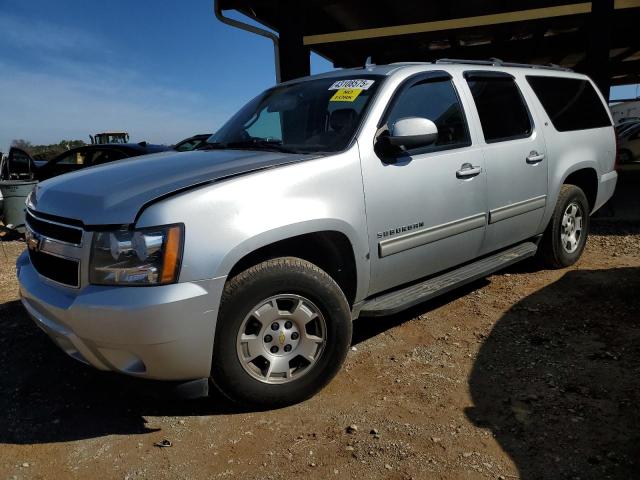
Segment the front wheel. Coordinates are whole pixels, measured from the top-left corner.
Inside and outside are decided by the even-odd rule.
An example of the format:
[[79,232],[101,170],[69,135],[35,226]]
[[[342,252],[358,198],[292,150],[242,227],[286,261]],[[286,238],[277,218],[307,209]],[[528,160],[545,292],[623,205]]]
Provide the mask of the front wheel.
[[290,256],[265,261],[246,270],[228,281],[223,293],[216,332],[211,374],[212,381],[220,390],[234,401],[250,407],[269,408],[284,406],[305,400],[323,388],[338,372],[347,354],[351,340],[352,326],[349,305],[341,289],[327,273],[307,261]]
[[590,225],[589,206],[588,201],[583,191],[578,186],[565,184],[561,188],[554,212],[543,236],[540,247],[540,255],[546,265],[552,268],[562,268],[574,264],[580,257],[585,247]]

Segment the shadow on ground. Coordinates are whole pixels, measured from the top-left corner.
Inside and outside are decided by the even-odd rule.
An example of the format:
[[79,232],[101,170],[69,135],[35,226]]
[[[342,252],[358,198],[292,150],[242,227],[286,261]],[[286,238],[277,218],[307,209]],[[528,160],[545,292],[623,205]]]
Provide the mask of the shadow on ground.
[[487,279],[483,278],[461,287],[428,301],[393,315],[382,317],[374,317],[370,318],[362,317],[358,319],[354,322],[352,341],[352,345],[356,345],[422,315],[439,308],[486,286],[491,282]]
[[[640,220],[640,195],[637,194],[640,187],[640,162],[634,162],[636,163],[620,165],[618,169],[618,178],[616,188],[613,197],[595,214],[594,223],[621,222],[636,226]],[[622,234],[613,229],[609,229],[606,233],[611,234]]]
[[98,371],[68,357],[31,321],[18,301],[0,305],[0,359],[3,365],[0,374],[0,443],[25,444],[68,441],[114,434],[138,434],[152,432],[146,427],[143,415],[209,415],[237,413],[241,411],[214,392],[212,399],[186,400],[177,397],[174,385],[131,378],[121,375]]
[[[115,434],[141,434],[154,432],[146,427],[145,416],[187,416],[235,414],[244,412],[214,391],[209,399],[187,400],[179,398],[171,385],[161,382],[153,382],[95,370],[68,357],[31,321],[18,301],[0,305],[0,328],[4,334],[0,338],[0,357],[3,367],[0,371],[0,430],[0,443],[27,444],[71,441]],[[438,307],[487,284],[485,279],[398,315],[375,321],[355,321],[353,344],[361,342],[427,311]]]
[[640,371],[640,268],[618,268],[603,270],[574,270],[567,273],[558,281],[546,287],[513,306],[497,323],[481,348],[469,379],[469,386],[474,405],[467,412],[468,418],[478,426],[490,429],[496,439],[517,465],[522,479],[569,479],[640,478],[640,392],[638,381]]
[[[637,478],[640,471],[640,391],[638,384],[640,363],[640,269],[619,268],[604,270],[575,270],[568,272],[559,280],[514,305],[497,323],[481,347],[469,379],[469,388],[474,404],[467,411],[468,418],[481,428],[488,428],[517,466],[523,479],[588,478]],[[144,416],[163,416],[228,415],[242,412],[216,393],[212,399],[180,400],[165,385],[97,371],[68,358],[29,320],[18,301],[0,305],[0,357],[3,367],[0,371],[0,443],[27,444],[71,441],[115,434],[142,434],[153,432],[146,425]],[[354,345],[487,285],[488,280],[481,280],[401,314],[374,321],[355,321]]]

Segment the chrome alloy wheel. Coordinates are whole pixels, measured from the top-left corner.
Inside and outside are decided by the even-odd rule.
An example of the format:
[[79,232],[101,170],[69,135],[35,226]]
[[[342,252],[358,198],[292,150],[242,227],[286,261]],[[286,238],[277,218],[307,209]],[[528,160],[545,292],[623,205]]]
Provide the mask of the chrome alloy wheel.
[[267,384],[280,384],[290,382],[309,372],[321,356],[326,344],[327,330],[325,319],[320,309],[311,301],[301,296],[292,294],[280,294],[262,301],[252,308],[243,321],[237,336],[237,352],[241,365],[254,378]]
[[568,253],[572,253],[576,251],[579,245],[582,233],[583,225],[583,212],[581,207],[577,202],[572,202],[567,207],[562,217],[561,232],[561,242],[564,250]]

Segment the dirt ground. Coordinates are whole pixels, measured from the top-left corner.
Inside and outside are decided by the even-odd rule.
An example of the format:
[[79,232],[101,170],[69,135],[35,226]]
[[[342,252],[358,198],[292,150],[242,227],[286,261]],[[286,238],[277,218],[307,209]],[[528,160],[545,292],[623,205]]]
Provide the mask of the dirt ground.
[[[24,245],[18,242],[0,242],[0,462],[0,479],[44,478],[185,479],[241,478],[246,479],[337,478],[442,479],[575,479],[640,478],[640,388],[640,226],[596,221],[583,259],[569,270],[541,270],[530,261],[394,317],[356,320],[353,346],[343,370],[327,388],[311,400],[289,408],[264,412],[241,412],[220,397],[198,400],[178,400],[165,386],[96,371],[64,356],[29,320],[17,300],[14,261]],[[173,446],[165,448],[153,446],[166,438]]]

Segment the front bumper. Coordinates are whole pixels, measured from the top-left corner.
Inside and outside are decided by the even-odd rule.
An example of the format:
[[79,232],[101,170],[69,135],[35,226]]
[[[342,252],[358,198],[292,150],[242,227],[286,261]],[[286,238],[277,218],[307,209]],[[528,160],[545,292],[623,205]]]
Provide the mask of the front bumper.
[[48,334],[61,349],[74,358],[102,370],[115,371],[135,376],[163,380],[188,380],[207,377],[210,372],[213,344],[218,308],[225,281],[224,277],[209,280],[152,287],[110,287],[90,285],[78,290],[70,289],[56,285],[39,275],[32,266],[26,251],[18,258],[17,265],[21,299],[24,306],[37,325]]

